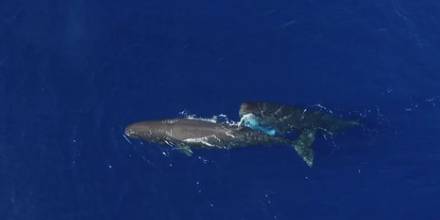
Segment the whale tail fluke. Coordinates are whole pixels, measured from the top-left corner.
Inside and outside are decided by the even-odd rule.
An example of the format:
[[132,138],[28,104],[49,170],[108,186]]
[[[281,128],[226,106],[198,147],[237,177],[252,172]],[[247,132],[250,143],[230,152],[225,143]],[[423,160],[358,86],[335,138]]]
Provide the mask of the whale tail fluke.
[[313,167],[314,156],[314,152],[312,146],[313,143],[315,139],[316,129],[305,129],[300,135],[296,141],[292,144],[294,148],[298,154],[306,163],[309,167]]

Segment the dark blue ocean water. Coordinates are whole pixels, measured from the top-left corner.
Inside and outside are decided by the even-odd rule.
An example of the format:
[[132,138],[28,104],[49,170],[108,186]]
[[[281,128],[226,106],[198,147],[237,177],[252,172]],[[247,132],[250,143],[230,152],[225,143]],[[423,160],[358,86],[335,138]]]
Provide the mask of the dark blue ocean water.
[[[272,219],[440,219],[440,140],[440,2],[434,0],[308,1],[200,1],[137,0],[119,1],[43,1],[1,0],[0,5],[0,220],[141,219],[145,220]],[[261,100],[308,106],[320,104],[345,117],[361,119],[365,126],[337,136],[332,140],[318,139],[314,146],[316,150],[316,162],[314,168],[308,168],[290,147],[284,146],[269,148],[247,148],[230,151],[196,151],[194,157],[188,157],[164,147],[134,141],[130,143],[122,137],[124,126],[134,121],[178,117],[183,110],[201,117],[225,114],[237,121],[239,103],[248,100]]]

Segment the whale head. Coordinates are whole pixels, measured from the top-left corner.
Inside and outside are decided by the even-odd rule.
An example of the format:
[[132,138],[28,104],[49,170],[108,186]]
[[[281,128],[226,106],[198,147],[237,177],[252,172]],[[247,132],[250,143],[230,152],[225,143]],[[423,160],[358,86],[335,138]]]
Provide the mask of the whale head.
[[151,142],[156,142],[160,141],[166,137],[167,123],[163,121],[146,121],[142,122],[139,122],[128,125],[125,129],[124,133],[128,138],[139,139],[140,139]]

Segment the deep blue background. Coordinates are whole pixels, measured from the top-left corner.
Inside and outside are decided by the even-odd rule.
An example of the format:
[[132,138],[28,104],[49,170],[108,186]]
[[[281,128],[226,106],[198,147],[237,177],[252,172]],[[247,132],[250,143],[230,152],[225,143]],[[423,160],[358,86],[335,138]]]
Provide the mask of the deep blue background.
[[[440,215],[440,149],[438,136],[440,129],[440,2],[435,0],[308,1],[252,1],[248,0],[204,1],[131,0],[125,1],[49,1],[2,0],[0,8],[0,219],[52,220],[71,219],[335,219],[438,219]],[[316,166],[309,170],[289,147],[242,149],[228,152],[212,151],[197,151],[195,157],[189,158],[163,147],[134,142],[128,143],[122,136],[124,125],[139,120],[176,117],[182,109],[206,118],[223,112],[236,121],[239,103],[248,100],[264,100],[303,105],[321,104],[349,117],[361,118],[367,127],[337,136],[333,142],[319,139],[315,145],[317,153]]]

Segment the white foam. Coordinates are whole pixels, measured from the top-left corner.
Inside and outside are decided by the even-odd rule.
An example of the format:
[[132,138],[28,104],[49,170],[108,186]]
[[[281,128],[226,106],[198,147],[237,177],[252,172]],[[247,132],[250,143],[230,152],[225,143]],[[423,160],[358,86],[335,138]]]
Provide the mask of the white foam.
[[217,115],[215,115],[210,118],[200,117],[194,114],[190,114],[188,111],[184,110],[178,113],[183,116],[183,117],[187,119],[204,121],[214,123],[223,123],[229,125],[234,126],[238,125],[238,123],[234,121],[229,119],[227,115],[222,113]]

